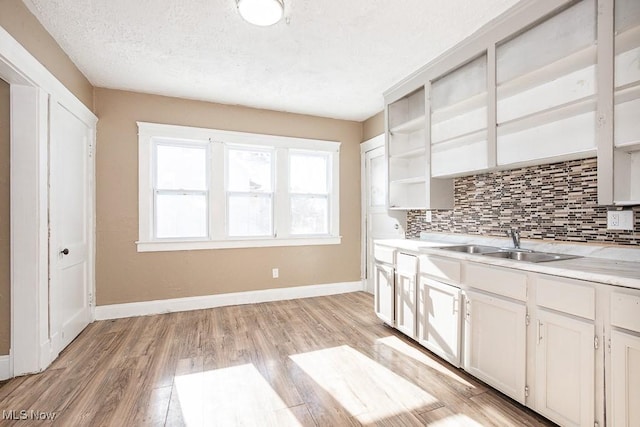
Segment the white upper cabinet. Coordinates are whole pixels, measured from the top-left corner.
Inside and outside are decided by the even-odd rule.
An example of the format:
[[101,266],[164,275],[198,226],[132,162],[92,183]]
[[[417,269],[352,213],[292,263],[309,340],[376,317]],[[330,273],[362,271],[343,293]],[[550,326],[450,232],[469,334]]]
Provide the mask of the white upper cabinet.
[[493,22],[387,91],[385,95],[389,157],[389,209],[446,209],[454,207],[452,178],[484,172],[598,156],[598,203],[605,205],[640,205],[640,53],[640,0],[558,0],[520,2]]
[[487,55],[484,54],[478,58],[432,82],[431,89],[431,172],[433,177],[446,176],[483,170],[489,168],[488,157],[487,116],[488,112],[487,79]]
[[616,147],[640,144],[640,88],[640,2],[636,0],[615,0],[615,49],[614,78],[615,94],[614,139]]
[[388,190],[389,208],[394,209],[426,209],[449,208],[453,207],[453,183],[449,180],[432,180],[430,169],[430,153],[427,149],[427,127],[425,86],[423,86],[397,100],[387,104],[387,149],[389,186]]
[[614,4],[614,49],[615,53],[614,70],[614,126],[613,130],[614,138],[614,200],[615,204],[640,204],[640,48],[640,0],[616,0]]
[[426,181],[425,116],[425,98],[424,87],[387,106],[388,108],[388,140],[389,204],[390,208],[423,208],[426,204]]
[[596,6],[594,0],[583,0],[522,33],[498,45],[496,49],[497,131],[497,165],[505,165],[548,159],[586,156],[595,153],[596,103]]

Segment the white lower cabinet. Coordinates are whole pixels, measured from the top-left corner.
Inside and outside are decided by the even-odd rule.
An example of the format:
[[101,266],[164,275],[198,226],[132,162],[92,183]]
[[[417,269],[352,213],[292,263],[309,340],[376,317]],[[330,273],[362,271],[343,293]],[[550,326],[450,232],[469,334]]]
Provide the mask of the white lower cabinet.
[[535,410],[562,426],[594,426],[595,382],[595,350],[594,346],[595,328],[592,322],[586,321],[540,309],[538,312],[535,331],[536,335],[535,365]]
[[417,283],[417,257],[409,254],[399,253],[396,260],[395,299],[396,304],[395,317],[397,329],[412,338],[416,338],[416,321],[417,311],[416,297],[417,291],[416,287]]
[[461,305],[461,292],[459,288],[430,279],[420,275],[418,287],[418,321],[417,338],[420,344],[457,367],[461,365],[460,339],[461,323],[460,309]]
[[463,291],[465,298],[465,310],[464,369],[475,376],[519,402],[524,404],[525,400],[526,365],[526,308],[524,303],[510,301],[499,297],[480,293],[471,290]]
[[392,326],[396,323],[394,314],[395,310],[394,268],[392,265],[388,265],[376,262],[374,265],[374,309],[378,317],[386,323]]
[[[627,427],[640,426],[640,336],[613,330],[611,334],[611,385],[609,389],[611,396],[611,407],[609,412],[611,421],[610,425],[616,427]],[[640,313],[635,315],[640,319]]]
[[[400,248],[375,246],[375,311],[379,317],[448,362],[464,370],[522,404],[527,406],[563,427],[574,426],[640,427],[640,291],[569,278],[474,262],[466,262],[440,255],[404,253]],[[598,345],[607,339],[607,345]]]

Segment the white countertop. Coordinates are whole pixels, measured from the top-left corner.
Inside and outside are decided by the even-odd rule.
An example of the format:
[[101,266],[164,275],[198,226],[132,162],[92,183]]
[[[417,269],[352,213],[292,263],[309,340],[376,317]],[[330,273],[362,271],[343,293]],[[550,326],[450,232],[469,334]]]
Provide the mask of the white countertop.
[[529,271],[631,288],[640,289],[640,248],[623,248],[619,246],[601,246],[586,244],[570,244],[541,241],[523,240],[521,245],[523,248],[539,251],[583,256],[582,258],[536,263],[497,258],[475,254],[462,253],[443,250],[437,247],[465,244],[475,244],[507,248],[512,246],[510,239],[486,238],[463,235],[451,235],[436,233],[424,234],[421,239],[386,239],[376,240],[375,243],[417,253],[445,256],[452,258]]

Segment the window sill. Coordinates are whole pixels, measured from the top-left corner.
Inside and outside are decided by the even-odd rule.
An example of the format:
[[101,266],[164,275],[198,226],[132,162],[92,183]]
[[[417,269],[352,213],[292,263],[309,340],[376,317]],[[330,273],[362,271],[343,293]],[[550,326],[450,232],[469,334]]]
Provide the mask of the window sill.
[[333,245],[341,244],[341,236],[336,237],[312,237],[281,239],[259,239],[212,241],[156,241],[146,242],[140,241],[136,242],[138,252],[176,251],[193,250],[221,249],[244,248],[269,247],[298,246]]

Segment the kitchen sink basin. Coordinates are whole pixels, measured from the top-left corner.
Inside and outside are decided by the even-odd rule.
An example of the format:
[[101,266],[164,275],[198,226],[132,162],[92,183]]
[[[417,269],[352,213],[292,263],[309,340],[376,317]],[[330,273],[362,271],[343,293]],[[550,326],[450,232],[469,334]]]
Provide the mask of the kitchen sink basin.
[[577,258],[579,256],[565,254],[561,254],[542,252],[537,252],[526,249],[511,249],[479,245],[462,245],[439,247],[438,249],[461,253],[476,254],[498,258],[514,260],[535,263],[547,262]]
[[471,254],[483,254],[500,251],[501,249],[497,247],[478,245],[460,245],[456,246],[452,246],[440,247],[438,249]]
[[536,263],[554,261],[570,259],[579,257],[574,255],[560,254],[541,252],[527,252],[512,250],[514,251],[507,250],[503,250],[499,252],[486,253],[482,255],[499,258],[515,260]]

